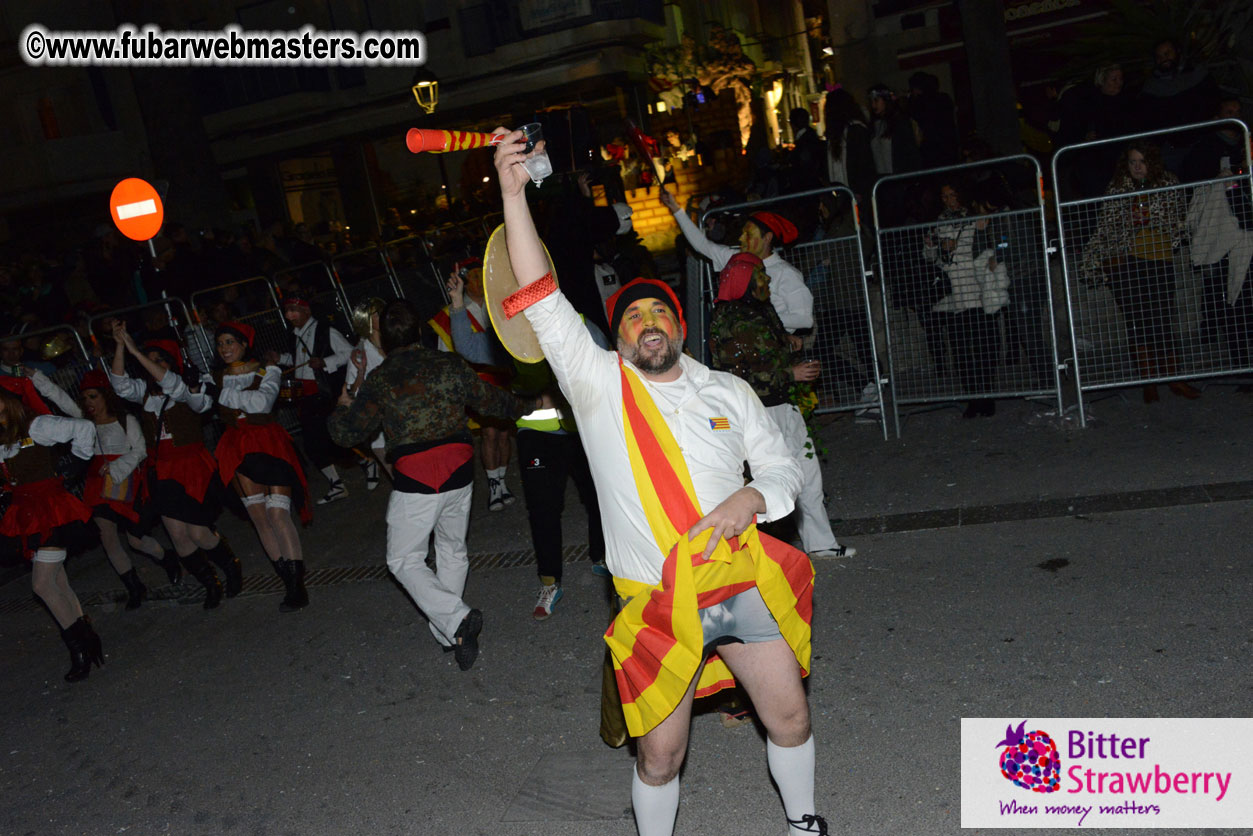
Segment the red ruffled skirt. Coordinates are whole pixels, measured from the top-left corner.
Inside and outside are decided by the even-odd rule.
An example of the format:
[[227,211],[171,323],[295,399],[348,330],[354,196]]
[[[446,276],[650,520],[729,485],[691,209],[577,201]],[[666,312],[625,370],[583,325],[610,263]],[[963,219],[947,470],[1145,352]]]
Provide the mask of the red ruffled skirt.
[[[104,476],[100,474],[101,464],[118,459],[118,454],[97,455],[89,462],[83,490],[83,501],[92,508],[103,505],[108,507],[120,516],[133,523],[137,523],[140,517],[134,506],[134,502],[106,499],[102,495],[104,487]],[[136,497],[144,496],[143,471],[142,466],[137,466],[130,475],[129,479],[138,480]]]
[[91,511],[87,505],[67,491],[59,478],[55,477],[12,487],[13,496],[9,508],[0,521],[0,536],[22,539],[23,551],[27,560],[31,558],[25,547],[26,538],[39,534],[42,543],[57,528],[74,522],[85,523],[91,518]]
[[188,497],[198,503],[203,503],[211,483],[219,468],[218,463],[203,444],[199,443],[177,446],[167,439],[160,442],[155,456],[157,481],[171,480],[179,483]]
[[257,454],[269,457],[289,467],[295,476],[295,484],[286,485],[293,488],[293,504],[299,509],[302,522],[309,524],[312,519],[306,477],[288,432],[279,423],[253,424],[243,421],[239,421],[226,430],[217,445],[215,452],[218,465],[218,472],[223,484],[229,485],[247,456]]

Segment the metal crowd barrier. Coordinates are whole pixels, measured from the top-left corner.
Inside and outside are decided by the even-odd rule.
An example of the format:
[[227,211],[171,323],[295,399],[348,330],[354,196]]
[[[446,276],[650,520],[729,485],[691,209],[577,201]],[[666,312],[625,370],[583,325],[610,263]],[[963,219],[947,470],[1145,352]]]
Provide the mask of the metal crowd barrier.
[[366,298],[377,297],[387,300],[401,298],[403,294],[384,249],[372,245],[368,247],[335,255],[331,260],[331,269],[348,307],[350,322],[352,308]]
[[324,261],[315,261],[278,270],[271,275],[272,285],[280,300],[291,293],[294,286],[310,296],[314,315],[328,321],[342,333],[351,333],[351,307],[335,272],[330,264]]
[[429,245],[423,235],[413,235],[387,242],[384,246],[385,252],[391,272],[403,297],[414,303],[428,318],[449,303],[444,278],[440,276],[437,260],[432,256]]
[[[802,242],[787,247],[775,246],[775,251],[802,274],[813,296],[815,322],[812,341],[805,353],[821,361],[823,368],[816,391],[819,398],[816,413],[863,410],[879,423],[886,439],[887,432],[875,336],[875,326],[861,237],[860,218],[852,191],[842,186],[796,193],[759,201],[714,207],[703,213],[699,223],[703,230],[706,220],[717,215],[747,216],[762,209],[777,211],[798,223]],[[709,329],[717,282],[712,262],[701,258],[702,302],[698,316],[688,319],[696,323],[704,358],[708,360]],[[827,221],[821,220],[819,209],[824,205],[828,211]]]
[[20,334],[16,334],[2,338],[0,342],[22,341],[25,351],[38,352],[39,360],[22,364],[39,370],[72,399],[77,398],[79,379],[96,364],[95,359],[76,329],[69,325],[57,325]]
[[[1058,187],[1056,206],[1072,341],[1072,355],[1081,425],[1086,426],[1085,397],[1096,390],[1171,382],[1184,393],[1183,380],[1253,373],[1253,284],[1246,281],[1253,249],[1253,185],[1248,128],[1239,120],[1219,120],[1185,127],[1135,134],[1069,146],[1058,151],[1053,160],[1053,178]],[[1148,164],[1146,188],[1135,189],[1131,181],[1115,184],[1131,145]],[[1161,176],[1160,157],[1163,147],[1183,179]],[[1093,181],[1104,168],[1106,188],[1097,188]]]
[[[1062,402],[1049,271],[1042,174],[1037,160],[1025,154],[993,160],[884,177],[875,185],[872,195],[887,341],[894,425],[900,437],[901,408],[916,404],[926,408],[965,401],[1041,396],[1054,397],[1060,415]],[[919,221],[923,193],[953,187],[969,215]],[[970,203],[970,189],[1002,193],[1010,208],[977,215]]]
[[[205,370],[208,358],[205,354],[203,345],[198,343],[194,349],[188,338],[188,333],[195,327],[185,302],[176,297],[164,297],[141,304],[102,312],[91,316],[88,321],[93,344],[99,348],[101,363],[107,368],[111,366],[113,359],[113,340],[107,322],[118,318],[126,322],[130,333],[140,341],[152,336],[154,320],[144,320],[143,315],[150,311],[157,314],[162,328],[168,328],[181,350],[185,367]],[[129,355],[125,355],[128,375],[142,377],[142,368]],[[135,313],[140,315],[139,328],[133,320]]]

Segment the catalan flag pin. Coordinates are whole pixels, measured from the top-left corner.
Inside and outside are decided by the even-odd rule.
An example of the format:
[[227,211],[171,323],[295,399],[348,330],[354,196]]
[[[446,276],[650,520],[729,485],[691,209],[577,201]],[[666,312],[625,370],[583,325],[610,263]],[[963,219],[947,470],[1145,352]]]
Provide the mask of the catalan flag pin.
[[712,430],[719,431],[727,431],[730,429],[729,420],[725,417],[713,417],[709,419],[709,423]]

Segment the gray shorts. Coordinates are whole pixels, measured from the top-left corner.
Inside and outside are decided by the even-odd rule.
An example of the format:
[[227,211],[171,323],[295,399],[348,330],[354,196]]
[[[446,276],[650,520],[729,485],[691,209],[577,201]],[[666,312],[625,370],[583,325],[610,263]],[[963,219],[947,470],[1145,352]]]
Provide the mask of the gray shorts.
[[706,655],[719,645],[739,642],[746,643],[764,642],[782,638],[776,622],[758,591],[755,587],[731,597],[721,603],[699,610]]

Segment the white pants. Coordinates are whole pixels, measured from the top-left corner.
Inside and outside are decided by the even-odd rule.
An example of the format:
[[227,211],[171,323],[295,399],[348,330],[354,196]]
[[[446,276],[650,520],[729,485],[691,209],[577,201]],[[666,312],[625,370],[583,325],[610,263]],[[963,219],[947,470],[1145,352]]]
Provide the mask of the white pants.
[[[432,634],[444,646],[454,645],[454,635],[470,608],[461,600],[469,567],[466,544],[472,485],[439,494],[421,494],[392,491],[387,512],[387,561],[389,569],[410,595],[429,621]],[[429,538],[433,529],[436,571],[432,572],[426,565]]]
[[796,504],[798,513],[797,526],[803,549],[807,552],[838,548],[838,543],[831,529],[829,519],[823,500],[824,496],[821,467],[816,451],[811,446],[807,448],[808,436],[804,421],[798,408],[792,404],[782,404],[765,408],[782,434],[790,452],[798,461],[801,468],[803,481]]

